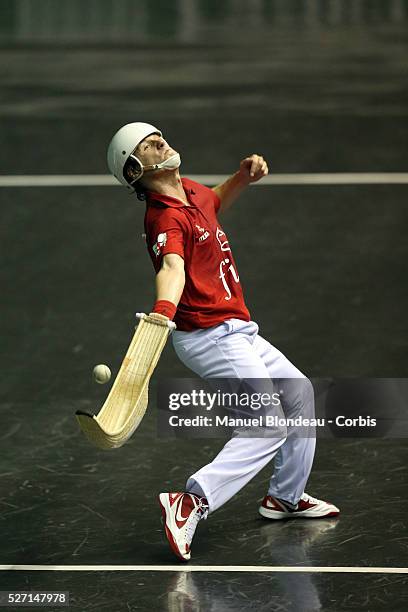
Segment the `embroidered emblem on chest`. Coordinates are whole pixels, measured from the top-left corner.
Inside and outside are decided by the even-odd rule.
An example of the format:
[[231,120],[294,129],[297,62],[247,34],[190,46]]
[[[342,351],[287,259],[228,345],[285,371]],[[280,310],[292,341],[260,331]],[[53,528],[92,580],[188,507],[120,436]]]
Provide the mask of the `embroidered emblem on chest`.
[[[210,235],[210,232],[197,224],[195,224],[196,229],[197,227],[198,233],[198,242],[202,242],[206,240]],[[197,233],[196,231],[196,235],[197,237]]]

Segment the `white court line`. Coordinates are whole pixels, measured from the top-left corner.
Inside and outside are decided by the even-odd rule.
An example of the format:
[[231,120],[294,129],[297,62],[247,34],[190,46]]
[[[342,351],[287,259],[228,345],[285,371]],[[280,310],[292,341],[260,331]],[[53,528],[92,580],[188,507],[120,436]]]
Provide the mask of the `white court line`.
[[271,566],[207,565],[189,565],[181,563],[177,565],[0,565],[0,571],[61,571],[65,572],[78,571],[98,572],[103,571],[149,571],[178,572],[182,571],[189,572],[241,572],[270,573],[276,572],[299,573],[356,573],[379,574],[408,574],[408,568],[400,567],[363,567],[341,566]]
[[[346,185],[357,184],[408,184],[408,173],[329,173],[293,174],[270,174],[252,186],[287,185],[334,185],[342,184]],[[119,182],[110,175],[87,175],[0,175],[0,187],[54,187],[77,186],[83,187],[88,186],[120,186]],[[216,185],[226,180],[230,175],[188,175],[193,181],[208,185]]]

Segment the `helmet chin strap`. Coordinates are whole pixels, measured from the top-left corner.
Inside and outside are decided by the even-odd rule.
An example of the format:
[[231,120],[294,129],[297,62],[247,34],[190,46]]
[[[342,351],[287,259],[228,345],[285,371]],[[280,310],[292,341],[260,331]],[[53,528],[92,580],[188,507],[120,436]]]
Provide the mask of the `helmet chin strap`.
[[143,171],[152,171],[162,169],[170,169],[168,170],[176,169],[180,166],[181,162],[180,154],[176,153],[170,157],[159,164],[155,164],[143,166]]

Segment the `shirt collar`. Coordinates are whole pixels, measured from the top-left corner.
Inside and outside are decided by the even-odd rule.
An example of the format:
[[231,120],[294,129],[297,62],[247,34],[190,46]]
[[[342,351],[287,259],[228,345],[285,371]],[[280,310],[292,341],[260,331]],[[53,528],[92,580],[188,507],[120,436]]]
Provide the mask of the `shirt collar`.
[[[178,208],[184,208],[185,205],[179,199],[169,195],[161,194],[151,191],[146,191],[147,204],[149,205],[157,202],[169,207]],[[190,198],[196,194],[195,190],[187,185],[184,178],[182,178],[181,181],[188,200],[191,205],[195,206],[194,202]]]

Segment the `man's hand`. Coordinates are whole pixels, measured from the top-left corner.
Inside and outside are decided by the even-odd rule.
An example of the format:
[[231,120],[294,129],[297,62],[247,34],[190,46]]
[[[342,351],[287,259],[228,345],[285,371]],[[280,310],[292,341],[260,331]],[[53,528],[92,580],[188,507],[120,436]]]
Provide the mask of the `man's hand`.
[[248,184],[255,182],[259,180],[268,174],[268,167],[267,163],[261,155],[254,154],[240,161],[240,165],[239,174],[241,179]]

